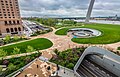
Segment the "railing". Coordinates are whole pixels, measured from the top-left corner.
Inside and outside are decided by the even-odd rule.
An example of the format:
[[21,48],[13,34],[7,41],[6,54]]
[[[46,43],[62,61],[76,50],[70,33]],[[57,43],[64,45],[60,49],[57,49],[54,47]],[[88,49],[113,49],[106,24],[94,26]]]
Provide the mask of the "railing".
[[36,60],[37,60],[37,58],[35,59],[31,62],[25,66],[19,69],[11,74],[10,74],[7,76],[5,77],[14,77],[18,76],[21,72],[21,71],[25,69],[29,66]]
[[[75,74],[73,75],[76,77],[81,77],[77,75],[76,75],[73,70],[67,68],[60,65],[59,66],[59,67],[68,71]],[[49,62],[47,62],[53,65],[57,65],[55,63]]]

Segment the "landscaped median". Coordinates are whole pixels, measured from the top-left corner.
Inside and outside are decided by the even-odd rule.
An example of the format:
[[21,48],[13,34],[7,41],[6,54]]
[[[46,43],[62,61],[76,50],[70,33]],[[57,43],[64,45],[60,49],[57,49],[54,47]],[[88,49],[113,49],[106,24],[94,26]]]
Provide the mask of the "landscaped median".
[[82,54],[84,52],[85,48],[72,48],[74,49],[69,49],[61,52],[56,49],[55,51],[54,51],[56,55],[53,55],[53,58],[49,61],[54,63],[57,64],[58,64],[64,67],[66,67],[70,69],[73,69],[78,60]]
[[36,53],[28,56],[23,56],[21,57],[8,59],[4,60],[0,60],[0,66],[1,64],[0,69],[0,77],[5,77],[10,74],[17,71],[17,70],[21,71],[19,69],[21,68],[32,61],[36,58],[40,56],[42,54],[40,53]]
[[[84,44],[106,44],[115,43],[120,41],[120,32],[119,28],[120,30],[120,25],[105,24],[86,24],[83,26],[78,28],[87,28],[94,29],[98,30],[102,32],[102,35],[97,37],[87,38],[72,38],[72,41],[77,43]],[[56,35],[67,35],[67,33],[69,29],[75,28],[77,27],[65,27],[67,28],[63,28],[55,32]]]
[[46,49],[51,47],[53,44],[51,41],[45,38],[39,38],[37,39],[36,39],[28,41],[15,44],[7,46],[1,47],[0,48],[0,57],[12,55],[24,53],[34,52],[34,51]]

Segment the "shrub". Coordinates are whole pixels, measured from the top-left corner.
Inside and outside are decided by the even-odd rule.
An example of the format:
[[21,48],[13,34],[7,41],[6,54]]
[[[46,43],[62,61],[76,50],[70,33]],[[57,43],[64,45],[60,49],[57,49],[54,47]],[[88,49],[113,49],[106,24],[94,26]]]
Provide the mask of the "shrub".
[[13,49],[13,51],[12,55],[16,54],[20,54],[20,49],[16,47]]
[[4,42],[1,38],[0,40],[0,46],[5,44],[4,43]]
[[20,39],[16,34],[13,39],[15,40],[13,41],[18,41]]
[[0,49],[0,57],[3,57],[7,55],[7,52],[2,49]]
[[26,52],[32,52],[36,50],[31,46],[27,46]]
[[4,60],[2,64],[4,65],[8,65],[9,63],[9,61],[8,60]]
[[12,70],[11,71],[15,69],[17,67],[13,64],[11,62],[8,66],[8,70]]
[[73,63],[69,63],[67,66],[67,68],[73,69],[74,68],[74,64]]
[[6,35],[5,40],[4,38],[5,43],[9,43],[11,39],[12,38],[8,35]]
[[[66,50],[61,52],[58,52],[58,50],[54,50],[54,53],[55,51],[56,55],[54,55],[52,59],[50,61],[55,63],[61,65],[70,69],[73,69],[74,66],[77,62],[80,56],[80,52],[81,53],[85,50],[80,48],[75,48],[75,50],[71,49]],[[73,52],[74,52],[74,53],[73,54]]]

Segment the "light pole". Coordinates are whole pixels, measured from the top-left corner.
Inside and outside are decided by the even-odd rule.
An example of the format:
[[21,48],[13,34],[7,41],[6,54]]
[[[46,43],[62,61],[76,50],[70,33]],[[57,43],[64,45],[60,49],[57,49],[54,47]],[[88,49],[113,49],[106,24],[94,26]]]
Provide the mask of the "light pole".
[[89,23],[89,22],[91,15],[94,4],[95,0],[91,0],[90,3],[86,17],[85,23]]

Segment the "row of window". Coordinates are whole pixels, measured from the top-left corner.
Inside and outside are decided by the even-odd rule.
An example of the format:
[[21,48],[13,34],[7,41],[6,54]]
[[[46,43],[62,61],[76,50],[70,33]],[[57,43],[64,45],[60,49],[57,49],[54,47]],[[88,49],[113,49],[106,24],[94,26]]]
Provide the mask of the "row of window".
[[[7,16],[7,14],[4,14],[4,16]],[[8,14],[8,16],[11,16],[11,14]],[[12,14],[13,17],[16,15]],[[1,14],[0,14],[1,17],[3,15]],[[19,14],[18,15],[19,17]]]
[[21,28],[19,27],[17,28],[9,28],[11,29],[7,28],[6,27],[6,32],[8,33],[12,32],[10,33],[15,32],[21,31]]
[[[4,18],[15,18],[17,17],[13,17],[0,17],[1,19]],[[20,18],[20,16],[18,17],[16,18],[19,18]]]
[[20,21],[18,20],[16,21],[4,21],[5,25],[13,25],[20,24]]

